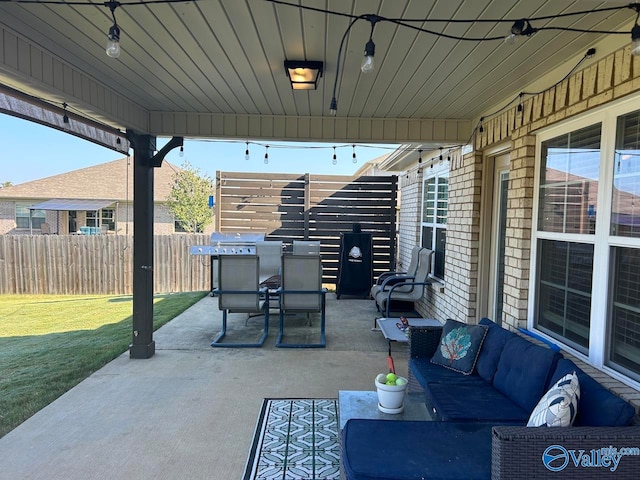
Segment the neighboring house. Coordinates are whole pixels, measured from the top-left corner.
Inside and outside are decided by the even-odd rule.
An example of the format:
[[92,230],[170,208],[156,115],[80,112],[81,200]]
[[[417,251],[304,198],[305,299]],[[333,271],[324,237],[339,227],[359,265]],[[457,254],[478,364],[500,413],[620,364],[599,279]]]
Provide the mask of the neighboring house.
[[[133,158],[123,158],[118,160],[0,189],[0,234],[22,235],[46,233],[57,234],[70,234],[91,227],[106,232],[121,235],[133,235]],[[173,183],[173,176],[181,168],[164,161],[161,168],[154,169],[154,234],[172,234],[181,230],[165,204]]]
[[[417,244],[433,249],[432,283],[418,306],[422,316],[441,319],[452,318],[473,323],[485,315],[504,325],[533,331],[593,366],[638,390],[640,383],[640,127],[640,62],[628,46],[573,74],[543,92],[518,99],[503,99],[488,118],[479,119],[469,145],[426,149],[420,164],[416,145],[403,146],[378,167],[403,173],[398,177],[402,201],[398,227],[400,270],[408,261],[412,247]],[[574,66],[569,62],[554,74],[559,79]]]

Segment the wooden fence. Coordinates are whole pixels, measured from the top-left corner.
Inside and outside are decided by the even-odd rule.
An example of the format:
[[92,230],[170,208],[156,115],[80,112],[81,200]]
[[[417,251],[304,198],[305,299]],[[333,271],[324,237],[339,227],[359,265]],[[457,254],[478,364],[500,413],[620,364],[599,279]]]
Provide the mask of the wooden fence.
[[[133,237],[116,235],[56,235],[18,236],[0,235],[0,294],[131,294],[133,290]],[[208,235],[179,235],[154,236],[154,291],[160,293],[187,291],[201,291],[210,289],[209,267],[210,261],[208,257],[189,255],[189,245],[210,243]]]
[[[373,234],[374,276],[394,267],[395,254],[397,177],[363,177],[295,175],[218,172],[216,195],[216,230],[220,232],[262,232],[270,240],[280,240],[289,245],[295,240],[320,240],[325,284],[336,283],[339,258],[340,232],[351,232],[354,224],[359,224],[363,232]],[[54,235],[20,236],[0,235],[0,294],[130,294],[133,290],[133,237],[117,235]],[[209,235],[177,234],[154,236],[154,293],[210,290],[210,257],[188,254],[191,245],[209,245]]]
[[268,240],[280,240],[289,245],[294,240],[320,240],[323,260],[324,283],[336,283],[339,257],[340,233],[352,231],[353,224],[359,224],[363,233],[372,233],[373,243],[374,275],[393,269],[395,262],[396,213],[397,197],[397,176],[366,176],[360,177],[304,174],[298,175],[226,172],[216,172],[216,230],[222,232],[264,232]]

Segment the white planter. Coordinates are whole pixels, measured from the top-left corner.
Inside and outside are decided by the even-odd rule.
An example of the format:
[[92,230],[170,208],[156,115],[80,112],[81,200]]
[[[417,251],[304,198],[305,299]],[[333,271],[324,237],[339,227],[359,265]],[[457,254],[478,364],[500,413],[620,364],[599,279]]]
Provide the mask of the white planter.
[[378,399],[378,409],[384,413],[394,414],[401,413],[404,408],[404,400],[407,384],[401,385],[388,385],[380,383],[376,378],[375,383],[377,389]]

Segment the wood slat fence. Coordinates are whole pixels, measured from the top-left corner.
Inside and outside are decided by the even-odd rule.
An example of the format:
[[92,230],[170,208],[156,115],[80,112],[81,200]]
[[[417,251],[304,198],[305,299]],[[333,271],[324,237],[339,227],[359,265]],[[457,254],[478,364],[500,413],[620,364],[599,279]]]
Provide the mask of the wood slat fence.
[[374,276],[394,268],[395,262],[396,213],[397,199],[397,176],[364,176],[360,177],[304,174],[297,175],[227,172],[218,171],[216,175],[216,231],[240,233],[265,232],[267,240],[279,240],[289,245],[293,240],[320,240],[323,260],[324,283],[335,284],[337,279],[341,232],[351,232],[353,224],[360,224],[363,233],[372,233],[373,242]]
[[[116,235],[60,235],[16,236],[0,235],[0,294],[131,294],[133,290],[133,237]],[[202,291],[210,289],[209,268],[210,261],[208,257],[189,255],[189,245],[208,244],[210,236],[201,234],[196,235],[180,234],[154,236],[154,291],[160,293],[188,291]]]

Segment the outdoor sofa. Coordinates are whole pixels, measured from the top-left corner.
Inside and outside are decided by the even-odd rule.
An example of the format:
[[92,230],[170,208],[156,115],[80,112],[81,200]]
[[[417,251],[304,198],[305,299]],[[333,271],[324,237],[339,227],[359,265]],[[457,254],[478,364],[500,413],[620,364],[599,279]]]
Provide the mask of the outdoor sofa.
[[[399,421],[352,419],[345,424],[342,433],[342,457],[344,474],[348,480],[465,479],[597,478],[636,479],[640,470],[640,426],[632,425],[635,413],[634,407],[602,386],[556,349],[532,342],[484,318],[477,329],[485,333],[469,374],[464,374],[433,362],[441,346],[442,327],[410,328],[409,389],[422,393],[435,421]],[[526,426],[540,399],[558,380],[573,372],[577,375],[580,392],[573,427]],[[621,455],[622,448],[632,448]]]

